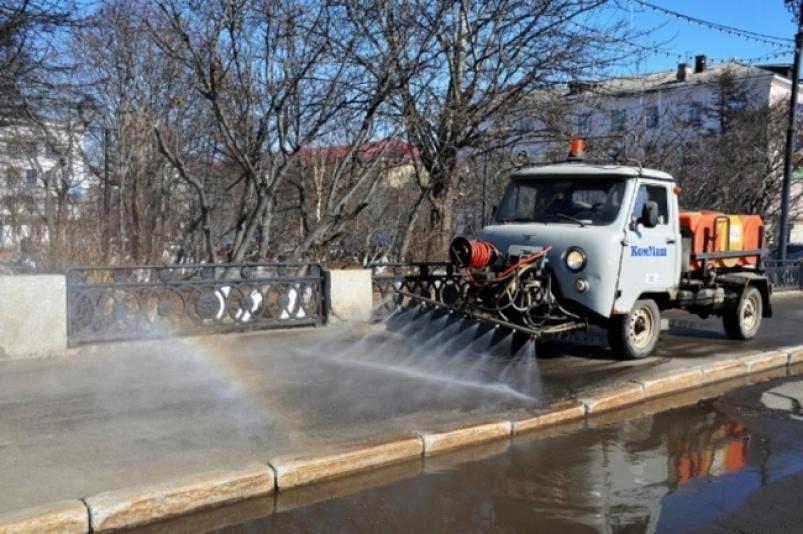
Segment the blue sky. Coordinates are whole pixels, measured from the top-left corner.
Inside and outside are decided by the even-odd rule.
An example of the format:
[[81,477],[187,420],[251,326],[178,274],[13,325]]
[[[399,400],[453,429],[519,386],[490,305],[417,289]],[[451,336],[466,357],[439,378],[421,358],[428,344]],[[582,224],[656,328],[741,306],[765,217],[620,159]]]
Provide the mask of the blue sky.
[[[649,55],[637,64],[622,65],[617,74],[633,75],[664,70],[674,70],[681,57],[691,62],[696,54],[704,54],[715,60],[729,60],[733,58],[745,60],[779,52],[779,48],[696,25],[642,6],[638,0],[611,0],[610,6],[597,13],[603,26],[611,20],[622,20],[633,31],[654,30],[638,39],[637,43],[643,46],[660,48],[662,53]],[[750,31],[793,38],[796,26],[782,0],[644,0],[649,3],[694,17]],[[787,51],[782,56],[763,59],[757,63],[792,63],[792,51]],[[95,0],[78,0],[79,10],[84,15],[98,4]],[[791,42],[786,46],[791,50]]]
[[[640,64],[623,66],[623,74],[634,74],[674,69],[679,61],[677,56],[692,57],[697,54],[706,54],[709,58],[724,59],[738,58],[744,60],[776,52],[778,48],[765,43],[754,42],[689,23],[642,6],[637,0],[614,0],[621,8],[612,10],[611,16],[619,16],[633,29],[655,29],[649,36],[641,37],[637,43],[648,46],[657,46],[674,57],[668,57],[663,54],[655,54],[644,59]],[[647,0],[652,4],[691,16],[750,31],[784,37],[793,38],[796,26],[782,0]],[[792,54],[790,50],[780,57],[765,59],[758,63],[792,63]]]

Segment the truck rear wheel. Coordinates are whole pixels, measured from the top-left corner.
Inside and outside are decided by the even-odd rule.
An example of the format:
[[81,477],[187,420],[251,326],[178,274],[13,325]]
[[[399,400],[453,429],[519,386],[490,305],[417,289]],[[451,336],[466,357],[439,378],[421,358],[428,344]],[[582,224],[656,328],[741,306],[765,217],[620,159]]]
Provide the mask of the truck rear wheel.
[[608,328],[608,336],[609,344],[617,356],[630,359],[637,359],[646,357],[652,353],[659,337],[661,321],[659,308],[652,299],[644,299],[636,301],[629,314],[615,316],[611,318]]
[[723,316],[723,323],[726,334],[732,339],[743,340],[748,340],[753,338],[759,330],[762,321],[763,311],[763,299],[760,291],[754,286],[749,286],[742,294],[737,306],[734,308],[726,310]]

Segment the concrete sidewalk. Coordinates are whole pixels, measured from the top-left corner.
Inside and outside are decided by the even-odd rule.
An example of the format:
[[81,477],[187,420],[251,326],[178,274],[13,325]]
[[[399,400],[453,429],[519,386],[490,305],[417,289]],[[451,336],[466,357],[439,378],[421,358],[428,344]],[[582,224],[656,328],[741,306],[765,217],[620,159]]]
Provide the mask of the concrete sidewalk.
[[[333,449],[343,445],[393,433],[430,429],[442,425],[517,411],[528,403],[507,392],[463,382],[420,377],[363,357],[376,350],[387,352],[396,343],[421,343],[416,339],[387,341],[384,333],[358,326],[350,330],[312,330],[224,336],[84,348],[63,359],[0,362],[0,512],[176,477],[194,472],[238,467],[251,461],[264,463],[276,455]],[[541,352],[539,396],[534,402],[540,405],[581,394],[585,388],[626,381],[653,373],[773,348],[803,343],[803,296],[785,296],[776,300],[776,317],[766,323],[759,339],[746,344],[725,340],[718,321],[712,320],[664,334],[656,356],[639,362],[618,362],[601,344],[557,345]],[[507,362],[488,363],[490,372],[496,364],[502,373]],[[357,362],[340,356],[354,352]]]

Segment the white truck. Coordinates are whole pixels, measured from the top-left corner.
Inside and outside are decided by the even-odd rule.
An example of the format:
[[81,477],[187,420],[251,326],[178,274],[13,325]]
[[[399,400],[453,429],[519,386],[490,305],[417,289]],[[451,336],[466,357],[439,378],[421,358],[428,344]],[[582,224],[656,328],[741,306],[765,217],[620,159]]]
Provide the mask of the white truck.
[[710,212],[680,212],[676,181],[667,173],[631,164],[588,162],[575,157],[567,162],[522,168],[512,173],[509,185],[492,221],[475,240],[457,236],[450,245],[450,259],[466,278],[463,291],[447,288],[435,304],[515,329],[538,338],[596,325],[607,329],[610,345],[619,356],[638,359],[652,353],[661,331],[661,311],[677,307],[702,316],[721,315],[727,335],[737,339],[751,339],[758,331],[763,317],[771,317],[771,286],[761,268],[763,225],[759,216],[736,216]]

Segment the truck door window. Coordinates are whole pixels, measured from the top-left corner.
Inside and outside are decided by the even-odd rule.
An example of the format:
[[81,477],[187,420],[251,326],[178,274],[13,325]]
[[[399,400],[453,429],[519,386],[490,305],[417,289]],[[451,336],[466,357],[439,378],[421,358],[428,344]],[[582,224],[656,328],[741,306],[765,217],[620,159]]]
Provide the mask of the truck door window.
[[640,186],[637,195],[632,214],[632,217],[636,219],[640,218],[646,201],[652,201],[656,203],[658,207],[658,225],[667,225],[669,220],[668,213],[668,200],[666,187],[662,186],[645,184]]

